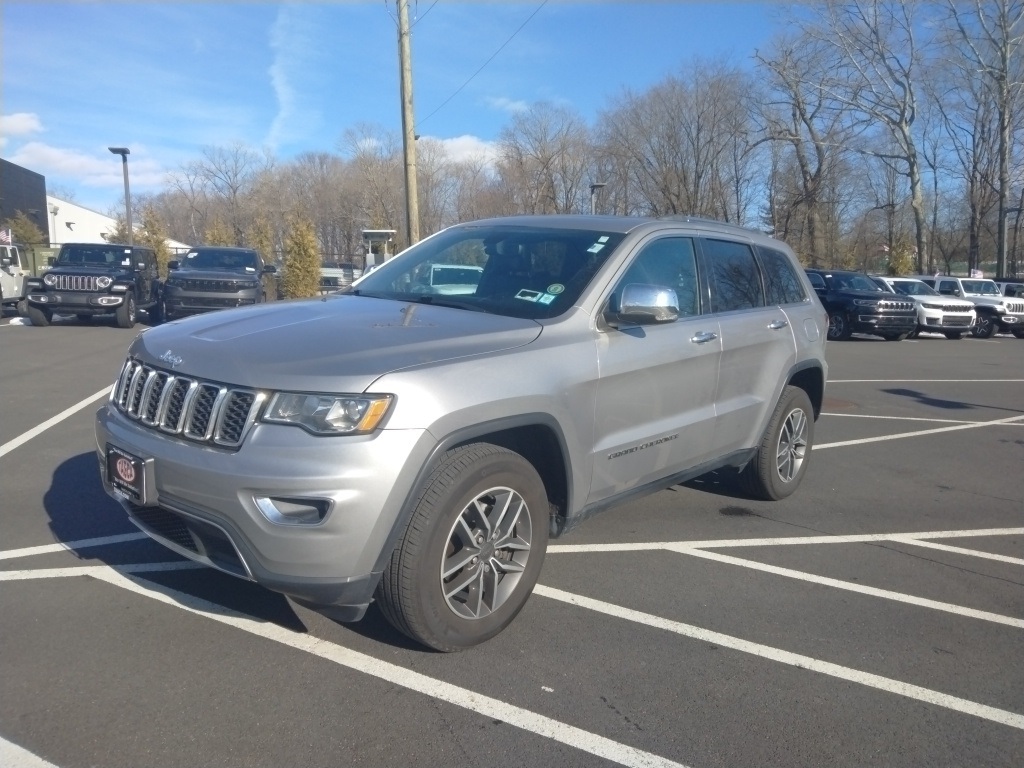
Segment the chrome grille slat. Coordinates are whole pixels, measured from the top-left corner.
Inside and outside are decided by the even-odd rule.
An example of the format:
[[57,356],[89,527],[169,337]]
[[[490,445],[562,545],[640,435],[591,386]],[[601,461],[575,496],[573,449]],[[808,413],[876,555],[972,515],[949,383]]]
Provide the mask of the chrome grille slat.
[[253,423],[266,396],[262,392],[187,377],[129,360],[123,369],[114,388],[112,401],[117,409],[142,425],[197,442],[232,448],[238,448]]
[[100,289],[97,284],[98,276],[91,276],[59,274],[51,276],[57,281],[52,285],[53,290],[66,291],[96,291]]

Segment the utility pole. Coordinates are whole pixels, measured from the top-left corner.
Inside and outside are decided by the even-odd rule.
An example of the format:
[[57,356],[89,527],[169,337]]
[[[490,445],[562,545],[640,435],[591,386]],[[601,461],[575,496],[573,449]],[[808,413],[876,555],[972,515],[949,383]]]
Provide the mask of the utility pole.
[[416,157],[412,84],[410,31],[408,13],[408,0],[397,0],[399,23],[399,50],[403,137],[408,244],[413,245],[419,241],[419,225]]

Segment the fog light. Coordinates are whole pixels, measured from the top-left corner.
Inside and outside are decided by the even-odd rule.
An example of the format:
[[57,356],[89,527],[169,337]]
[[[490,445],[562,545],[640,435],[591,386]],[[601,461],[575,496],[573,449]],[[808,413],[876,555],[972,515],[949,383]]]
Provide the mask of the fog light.
[[325,499],[266,497],[255,497],[254,501],[258,509],[270,522],[281,525],[315,525],[321,523],[325,518],[331,506],[331,500]]
[[122,301],[122,297],[114,296],[103,296],[98,298],[97,303],[103,306],[119,305]]

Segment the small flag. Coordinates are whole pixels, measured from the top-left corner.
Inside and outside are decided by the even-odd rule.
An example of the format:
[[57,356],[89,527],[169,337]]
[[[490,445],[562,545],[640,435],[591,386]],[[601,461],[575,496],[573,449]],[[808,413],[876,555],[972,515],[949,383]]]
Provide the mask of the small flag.
[[12,242],[11,230],[9,228],[4,230],[0,230],[0,243],[4,243],[9,244]]

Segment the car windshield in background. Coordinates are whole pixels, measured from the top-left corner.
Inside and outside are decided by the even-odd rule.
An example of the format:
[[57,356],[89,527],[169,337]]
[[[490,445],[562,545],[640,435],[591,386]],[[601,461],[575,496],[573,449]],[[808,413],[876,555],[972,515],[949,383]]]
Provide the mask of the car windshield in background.
[[622,233],[529,227],[468,226],[449,229],[421,242],[362,278],[357,284],[343,292],[378,298],[435,304],[529,319],[554,318],[573,305],[599,268],[624,238]]
[[922,282],[918,281],[897,281],[892,284],[896,291],[905,295],[939,295],[934,289]]
[[61,265],[106,265],[121,264],[123,260],[129,258],[129,253],[126,253],[124,247],[115,248],[100,245],[98,246],[66,246],[62,248],[54,264]]
[[883,292],[883,289],[867,276],[858,274],[832,274],[833,286],[838,289]]
[[973,294],[1000,296],[998,288],[993,281],[986,280],[962,280],[961,283],[965,292]]
[[202,249],[204,250],[191,251],[186,254],[181,266],[190,269],[221,269],[235,271],[247,271],[256,272],[257,266],[254,258],[251,254],[225,250],[220,250]]

